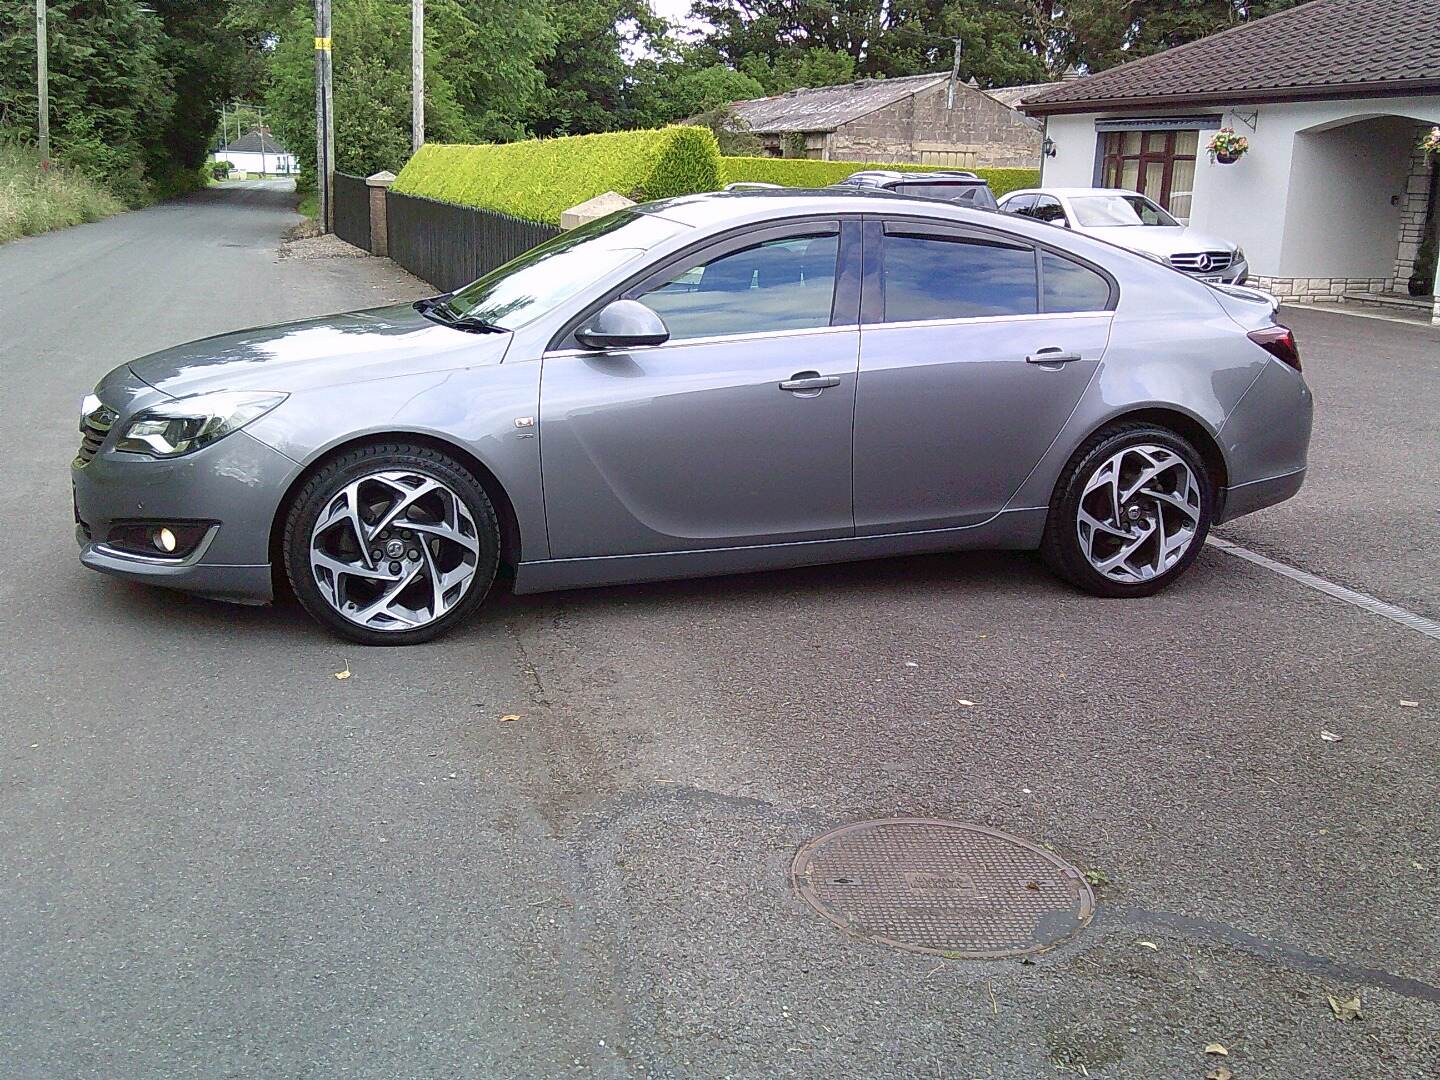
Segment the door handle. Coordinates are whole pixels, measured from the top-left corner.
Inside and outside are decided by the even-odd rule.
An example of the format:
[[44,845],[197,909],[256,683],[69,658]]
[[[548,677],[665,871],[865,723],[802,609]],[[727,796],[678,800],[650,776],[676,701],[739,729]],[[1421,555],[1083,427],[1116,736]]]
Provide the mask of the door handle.
[[818,391],[839,385],[841,380],[835,376],[821,376],[818,372],[810,371],[803,371],[797,373],[789,379],[778,383],[780,389],[791,392]]
[[1047,347],[1039,350],[1026,358],[1027,362],[1033,364],[1061,364],[1080,361],[1084,358],[1079,353],[1071,352],[1063,352],[1059,347]]

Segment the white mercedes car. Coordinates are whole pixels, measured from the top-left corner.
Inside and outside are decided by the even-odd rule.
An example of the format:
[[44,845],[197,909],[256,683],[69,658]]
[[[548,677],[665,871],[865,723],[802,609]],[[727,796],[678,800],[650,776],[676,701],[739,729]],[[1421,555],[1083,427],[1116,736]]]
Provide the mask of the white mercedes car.
[[1186,226],[1144,195],[1118,188],[1054,188],[1014,190],[999,200],[999,209],[1084,233],[1144,254],[1206,282],[1243,285],[1248,277],[1248,266],[1241,246]]

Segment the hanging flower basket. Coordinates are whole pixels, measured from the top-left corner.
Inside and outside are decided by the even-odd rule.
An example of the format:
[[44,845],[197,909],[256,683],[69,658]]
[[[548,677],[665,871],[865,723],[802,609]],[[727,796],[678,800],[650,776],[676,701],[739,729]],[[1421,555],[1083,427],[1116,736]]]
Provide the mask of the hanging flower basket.
[[1440,156],[1440,126],[1432,128],[1418,143],[1418,148],[1432,156]]
[[1239,160],[1249,149],[1248,141],[1245,137],[1237,135],[1233,128],[1220,128],[1211,138],[1206,148],[1212,160],[1222,164],[1232,164]]

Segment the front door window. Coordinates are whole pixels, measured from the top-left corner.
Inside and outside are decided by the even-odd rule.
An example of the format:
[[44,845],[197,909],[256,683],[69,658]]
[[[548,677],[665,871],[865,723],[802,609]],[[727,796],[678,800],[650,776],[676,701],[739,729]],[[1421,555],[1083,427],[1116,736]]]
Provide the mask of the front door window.
[[1179,218],[1189,218],[1190,212],[1199,132],[1194,129],[1177,131],[1141,131],[1137,130],[1109,132],[1104,135],[1102,174],[1102,185],[1137,191],[1150,197]]

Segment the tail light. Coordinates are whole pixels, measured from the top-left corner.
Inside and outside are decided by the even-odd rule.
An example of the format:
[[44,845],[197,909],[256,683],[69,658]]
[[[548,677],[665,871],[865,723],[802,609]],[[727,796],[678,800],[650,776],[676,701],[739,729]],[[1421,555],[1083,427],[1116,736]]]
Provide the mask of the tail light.
[[1293,332],[1288,328],[1279,324],[1250,332],[1247,336],[1258,345],[1282,362],[1294,368],[1297,372],[1301,370],[1301,360]]

